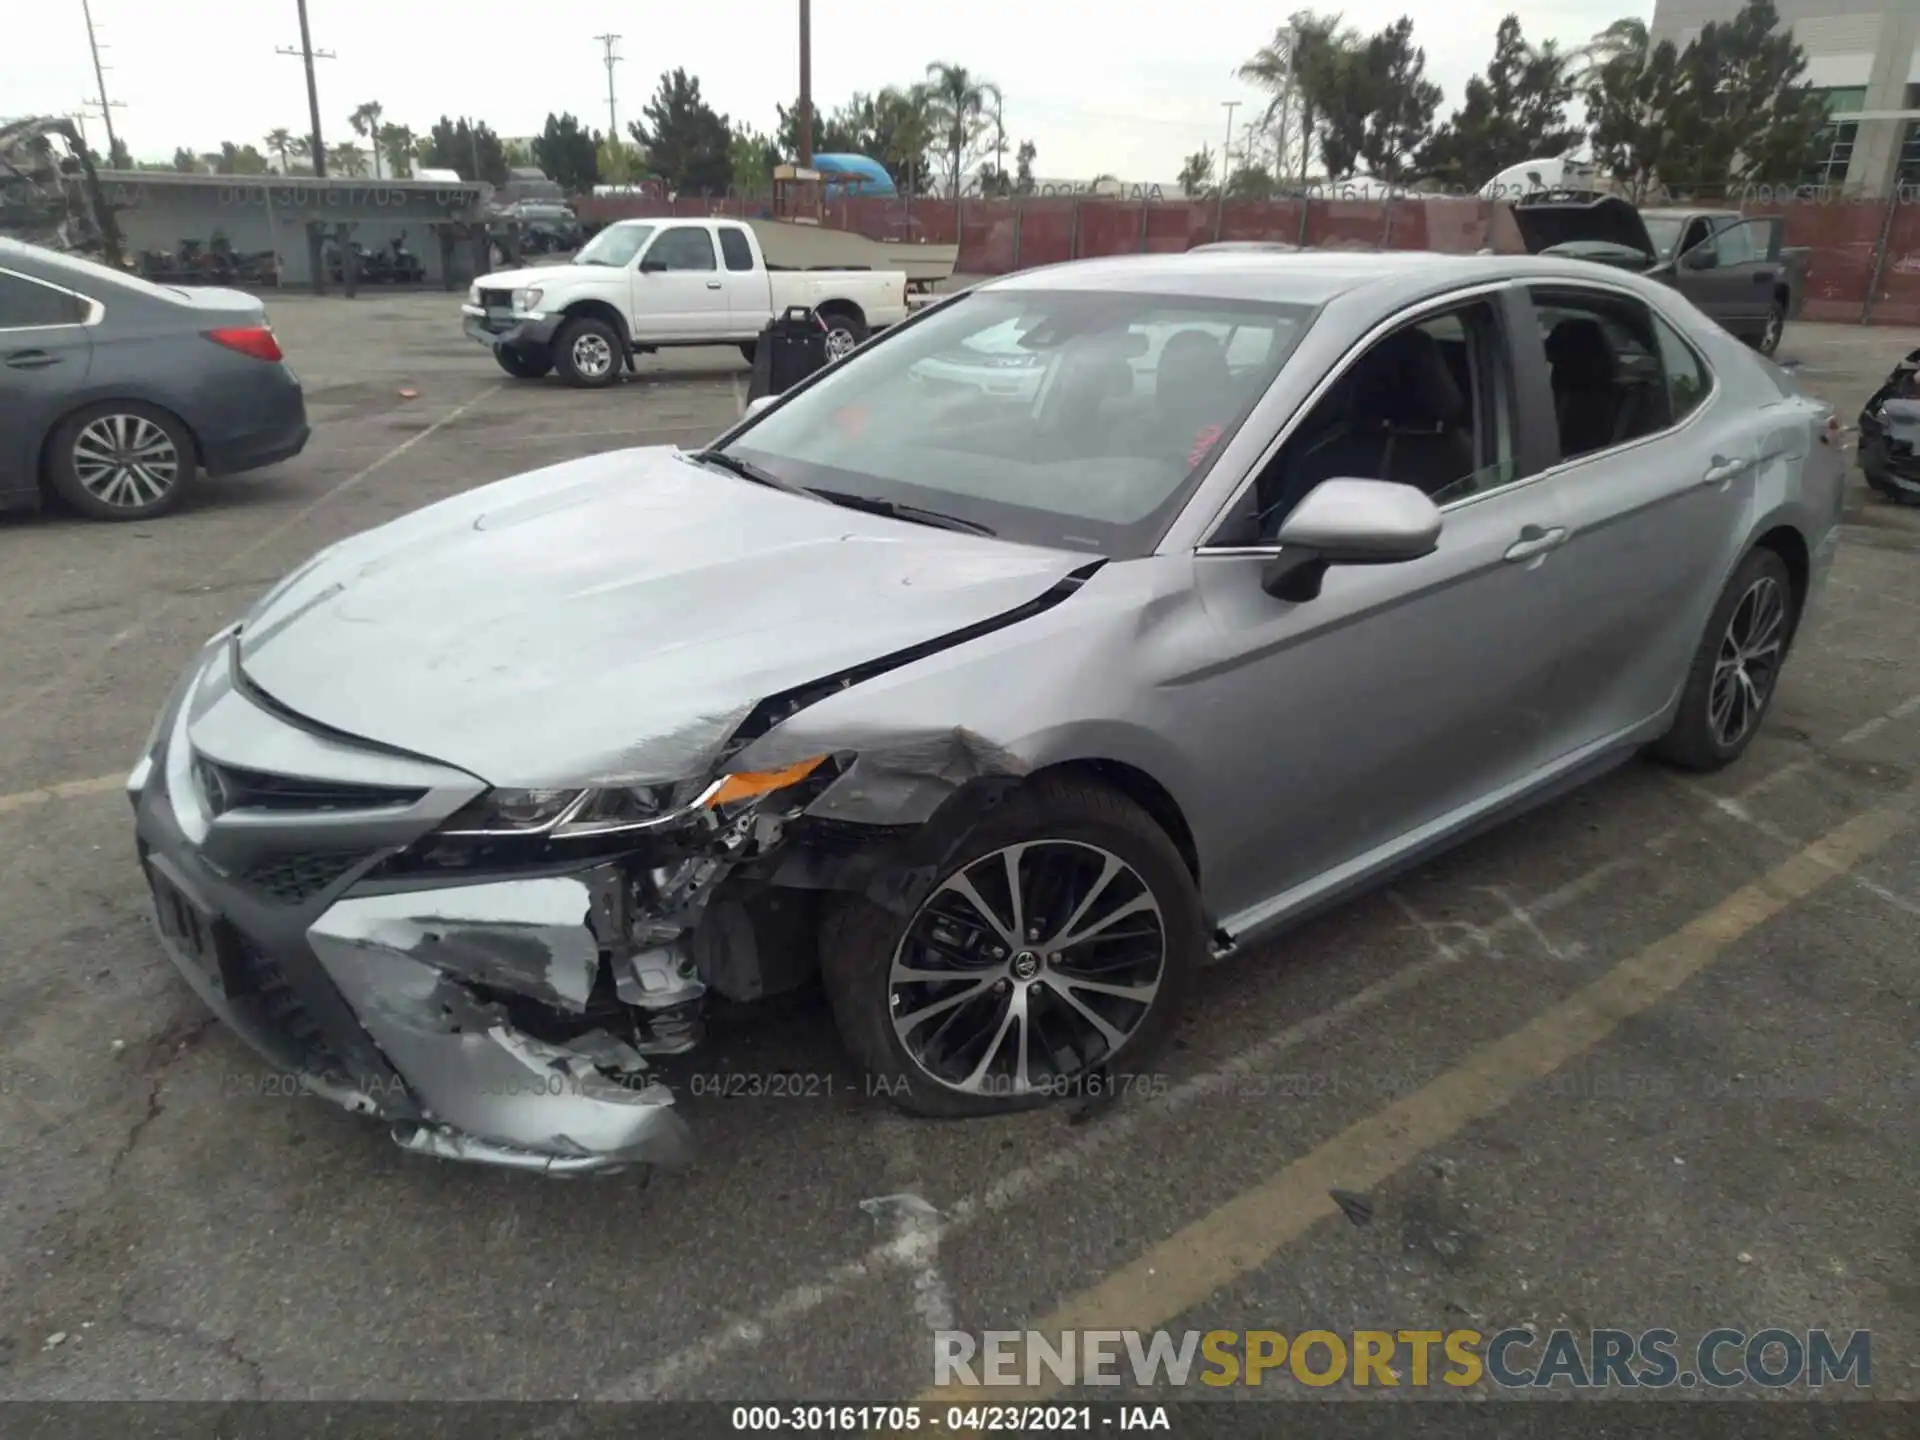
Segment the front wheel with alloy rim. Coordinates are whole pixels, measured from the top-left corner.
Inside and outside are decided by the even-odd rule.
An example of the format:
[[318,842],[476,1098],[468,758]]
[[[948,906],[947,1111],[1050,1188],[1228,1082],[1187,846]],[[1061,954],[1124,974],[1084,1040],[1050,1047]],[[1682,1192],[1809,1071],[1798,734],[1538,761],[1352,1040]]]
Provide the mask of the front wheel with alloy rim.
[[1169,1034],[1205,950],[1204,926],[1193,876],[1163,829],[1132,800],[1096,784],[1065,778],[1040,783],[1005,803],[975,828],[905,919],[863,899],[850,899],[829,913],[821,935],[822,974],[840,1033],[857,1060],[902,1109],[929,1116],[971,1116],[1027,1108],[1095,1087],[1119,1067],[1139,1067]]
[[1688,769],[1711,772],[1734,762],[1751,743],[1772,700],[1798,621],[1798,604],[1787,565],[1774,550],[1762,548],[1752,551],[1737,569],[1716,606],[1696,655],[1671,729],[1651,748],[1657,756]]
[[1776,300],[1769,312],[1764,328],[1755,341],[1756,348],[1764,355],[1770,357],[1775,354],[1783,337],[1786,320],[1785,306]]
[[127,521],[147,519],[170,511],[180,503],[197,467],[193,440],[180,420],[159,408],[132,402],[111,402],[86,408],[65,420],[56,430],[49,445],[47,478],[56,495],[79,514],[96,520]]
[[568,384],[584,388],[600,388],[613,384],[619,377],[620,361],[624,348],[618,333],[609,322],[584,315],[567,322],[555,338],[554,347],[557,367]]

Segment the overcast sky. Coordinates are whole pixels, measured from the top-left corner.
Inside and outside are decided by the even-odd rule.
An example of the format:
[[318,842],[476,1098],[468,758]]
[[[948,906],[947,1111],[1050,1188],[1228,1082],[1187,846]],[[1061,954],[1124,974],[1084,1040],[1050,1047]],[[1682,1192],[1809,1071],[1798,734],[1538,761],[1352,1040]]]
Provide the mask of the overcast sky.
[[[1033,139],[1042,177],[1170,181],[1187,153],[1225,138],[1224,100],[1243,100],[1235,122],[1245,121],[1260,97],[1232,77],[1236,66],[1269,37],[1298,0],[1158,0],[1130,5],[1090,0],[977,0],[952,6],[884,0],[813,0],[814,103],[830,110],[853,92],[913,81],[931,60],[960,63],[1003,87],[1010,146]],[[598,129],[606,125],[606,75],[596,34],[620,32],[617,90],[621,126],[636,116],[663,71],[684,66],[716,109],[767,130],[797,90],[797,0],[735,0],[722,4],[607,3],[603,0],[464,0],[448,4],[308,0],[313,43],[339,58],[316,61],[324,132],[330,145],[351,137],[344,117],[362,101],[380,100],[387,119],[424,131],[440,115],[474,114],[506,136],[535,134],[548,112],[570,110]],[[208,152],[224,140],[256,143],[276,125],[301,133],[309,124],[300,61],[274,52],[300,42],[295,0],[181,7],[147,0],[91,0],[119,132],[138,158],[168,159],[177,145]],[[1500,16],[1517,9],[1528,37],[1578,44],[1620,15],[1650,16],[1652,0],[1568,0],[1525,6],[1462,0],[1429,9],[1398,0],[1348,0],[1345,20],[1366,32],[1411,12],[1430,75],[1447,92],[1442,117],[1458,100],[1465,79],[1485,65]],[[6,44],[0,47],[0,116],[72,112],[96,94],[80,0],[10,0]],[[87,120],[90,141],[105,149],[97,119]]]

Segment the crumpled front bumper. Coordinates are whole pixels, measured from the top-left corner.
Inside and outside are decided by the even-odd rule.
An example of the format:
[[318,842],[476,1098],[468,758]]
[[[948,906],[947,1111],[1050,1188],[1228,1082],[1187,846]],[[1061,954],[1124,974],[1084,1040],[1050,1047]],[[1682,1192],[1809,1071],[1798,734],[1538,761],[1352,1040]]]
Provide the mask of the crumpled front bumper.
[[463,330],[468,337],[491,348],[505,346],[538,348],[550,345],[564,317],[543,315],[525,316],[467,303],[462,305]]
[[[568,874],[432,884],[370,880],[384,860],[485,788],[467,776],[378,754],[359,757],[272,714],[233,688],[212,645],[157,727],[156,743],[128,780],[141,862],[153,892],[154,927],[176,968],[213,1011],[292,1084],[388,1123],[397,1142],[413,1152],[559,1174],[689,1162],[692,1139],[668,1088],[650,1075],[638,1047],[677,1054],[698,1032],[671,1021],[705,990],[683,945],[624,946],[623,872],[605,863]],[[210,759],[231,774],[299,773],[351,784],[379,780],[413,803],[276,820],[210,806],[197,763]],[[665,1016],[657,1034],[617,1033],[622,1016]]]

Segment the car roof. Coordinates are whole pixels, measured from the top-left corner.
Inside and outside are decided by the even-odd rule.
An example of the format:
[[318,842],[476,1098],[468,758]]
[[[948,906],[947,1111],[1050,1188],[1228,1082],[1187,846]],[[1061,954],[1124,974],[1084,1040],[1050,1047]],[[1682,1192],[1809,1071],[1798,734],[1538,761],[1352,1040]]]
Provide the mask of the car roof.
[[984,282],[975,290],[1106,290],[1181,295],[1213,300],[1279,301],[1318,306],[1359,290],[1376,291],[1383,300],[1412,299],[1468,285],[1506,280],[1572,278],[1591,271],[1589,263],[1523,255],[1464,255],[1419,251],[1302,251],[1293,253],[1248,251],[1137,255],[1075,261],[1023,271]]
[[1642,208],[1639,213],[1645,218],[1682,219],[1705,215],[1722,215],[1739,213],[1734,210],[1716,207],[1704,207],[1682,208],[1665,207],[1661,208]]

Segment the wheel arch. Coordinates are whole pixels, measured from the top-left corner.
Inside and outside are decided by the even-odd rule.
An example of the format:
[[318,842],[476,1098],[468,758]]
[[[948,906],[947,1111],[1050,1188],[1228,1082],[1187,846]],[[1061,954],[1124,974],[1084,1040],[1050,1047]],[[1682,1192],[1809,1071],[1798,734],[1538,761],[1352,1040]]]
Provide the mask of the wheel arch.
[[1197,886],[1201,877],[1199,853],[1195,836],[1182,808],[1169,789],[1144,769],[1124,761],[1102,758],[1081,758],[1051,764],[1033,772],[1028,778],[1031,783],[1054,777],[1079,777],[1105,784],[1139,805],[1173,842]]
[[[633,344],[631,332],[624,314],[615,306],[604,299],[592,298],[583,298],[571,302],[563,308],[562,314],[569,319],[582,318],[595,318],[611,324],[620,338],[623,346],[630,350]],[[554,339],[558,339],[559,330],[556,328]]]
[[825,316],[838,313],[847,316],[865,328],[871,329],[870,323],[862,307],[855,301],[845,298],[834,298],[820,303],[816,308],[816,313]]
[[1796,619],[1804,609],[1811,580],[1812,562],[1811,549],[1798,528],[1790,524],[1775,524],[1759,535],[1751,549],[1768,550],[1778,555],[1787,568],[1792,587]]

